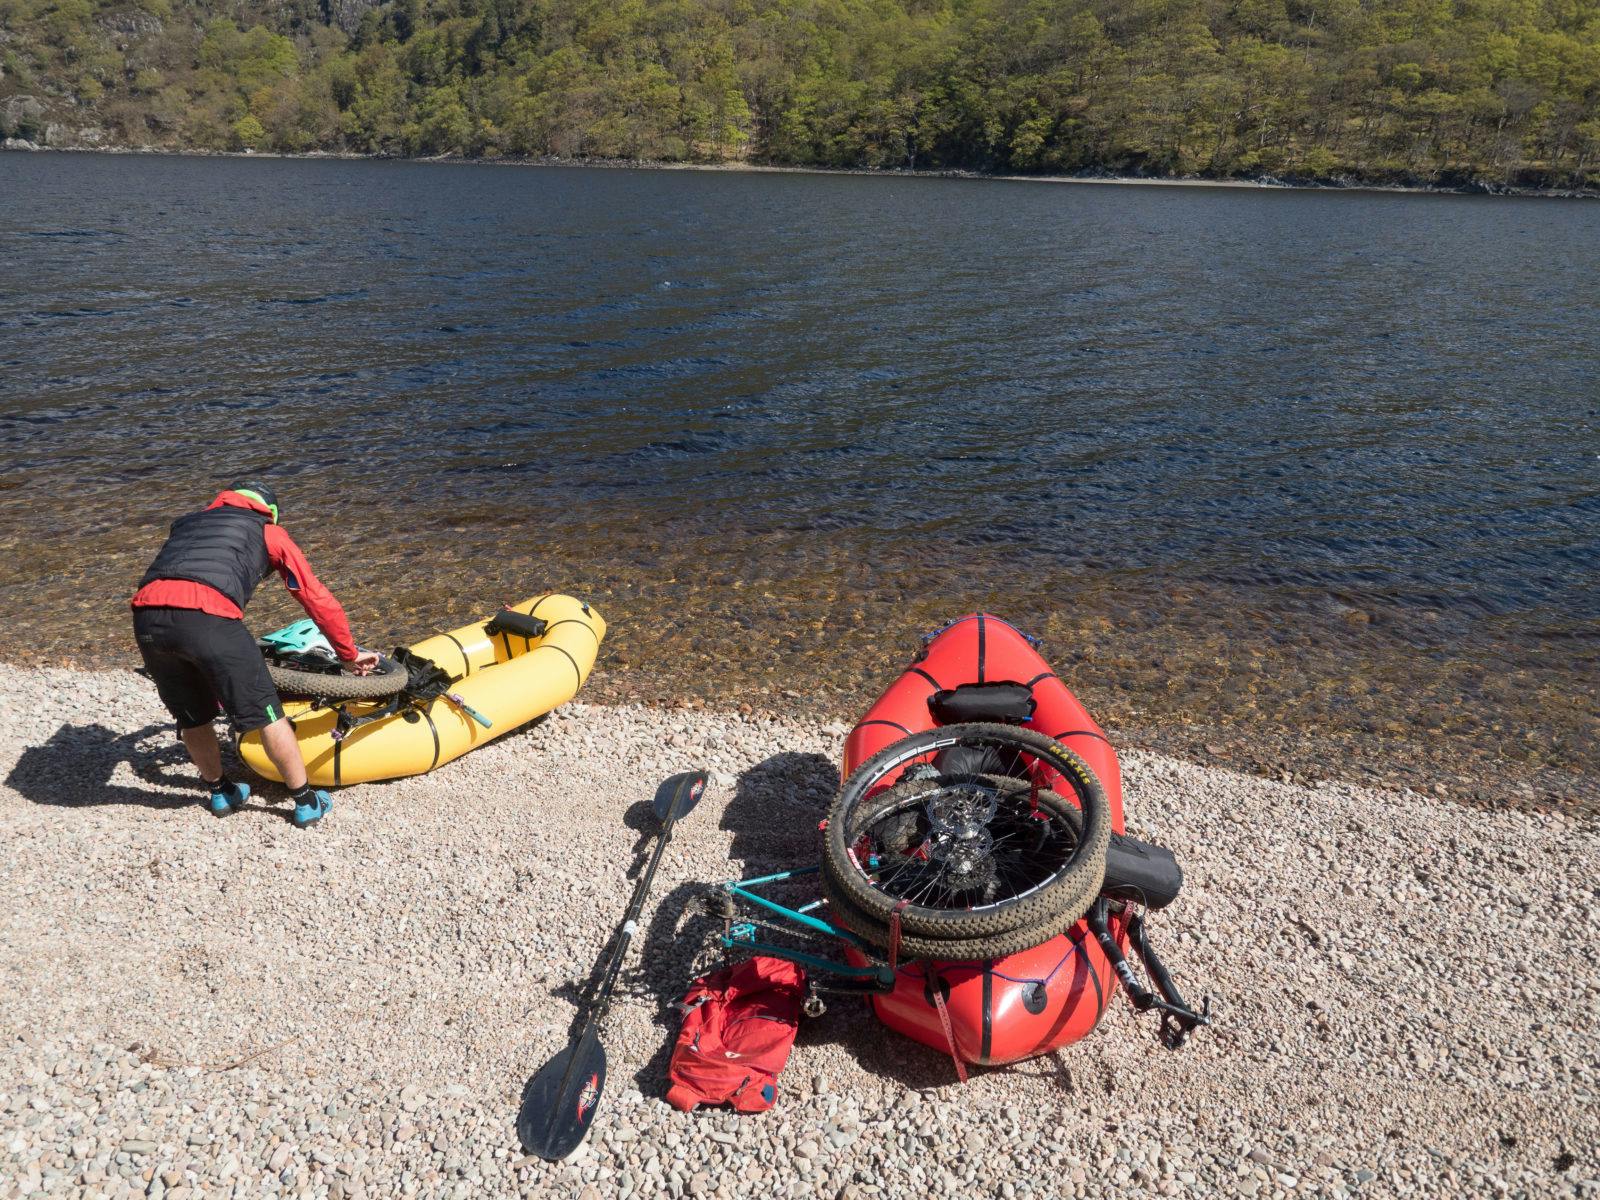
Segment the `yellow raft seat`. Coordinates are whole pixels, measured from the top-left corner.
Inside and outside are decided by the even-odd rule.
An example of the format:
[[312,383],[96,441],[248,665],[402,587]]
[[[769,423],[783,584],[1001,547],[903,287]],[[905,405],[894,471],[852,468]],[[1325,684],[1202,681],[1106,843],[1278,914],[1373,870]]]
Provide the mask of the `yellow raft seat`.
[[[547,594],[511,606],[513,611],[546,622],[542,635],[530,636],[515,632],[491,632],[492,618],[423,640],[410,648],[412,653],[429,659],[452,677],[451,692],[492,723],[485,729],[452,701],[442,696],[425,706],[394,713],[353,728],[341,741],[334,738],[338,715],[334,708],[302,700],[285,701],[284,710],[296,732],[311,783],[319,786],[346,785],[424,773],[514,729],[572,699],[591,672],[607,623],[587,604],[567,595]],[[258,730],[241,738],[238,751],[246,766],[266,779],[282,780],[264,751]],[[340,704],[354,718],[380,711],[385,702],[344,701]]]

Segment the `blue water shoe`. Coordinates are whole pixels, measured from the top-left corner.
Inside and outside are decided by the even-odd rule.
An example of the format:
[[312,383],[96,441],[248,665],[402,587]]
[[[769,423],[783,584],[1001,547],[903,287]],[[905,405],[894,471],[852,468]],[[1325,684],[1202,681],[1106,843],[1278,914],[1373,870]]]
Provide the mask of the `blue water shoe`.
[[224,779],[210,786],[208,804],[209,810],[218,817],[226,816],[242,808],[251,791],[247,784]]
[[297,796],[293,819],[295,825],[303,829],[319,821],[331,810],[333,803],[331,796],[325,791],[308,789],[303,796]]

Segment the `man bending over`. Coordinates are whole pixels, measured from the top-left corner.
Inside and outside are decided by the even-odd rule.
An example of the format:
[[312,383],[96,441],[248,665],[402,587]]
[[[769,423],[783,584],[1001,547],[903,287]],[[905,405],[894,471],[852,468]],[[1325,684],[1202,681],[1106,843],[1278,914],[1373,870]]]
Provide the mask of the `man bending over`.
[[365,675],[378,663],[377,653],[357,651],[343,607],[317,579],[300,549],[278,523],[279,511],[274,490],[263,484],[243,481],[221,492],[206,508],[178,519],[131,601],[135,636],[147,669],[209,791],[209,810],[221,817],[239,809],[250,793],[249,785],[226,778],[212,721],[224,710],[240,735],[260,728],[263,747],[293,796],[295,825],[303,828],[317,822],[332,808],[329,793],[310,787],[300,749],[258,646],[242,621],[243,611],[259,583],[274,569],[330,642],[346,670]]

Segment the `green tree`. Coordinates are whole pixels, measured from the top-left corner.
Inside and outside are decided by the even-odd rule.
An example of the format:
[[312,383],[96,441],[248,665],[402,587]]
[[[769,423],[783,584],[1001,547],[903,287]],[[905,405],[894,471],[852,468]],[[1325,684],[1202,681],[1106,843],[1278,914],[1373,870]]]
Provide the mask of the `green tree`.
[[259,119],[252,114],[247,114],[232,124],[232,128],[236,148],[255,149],[266,141],[266,131]]

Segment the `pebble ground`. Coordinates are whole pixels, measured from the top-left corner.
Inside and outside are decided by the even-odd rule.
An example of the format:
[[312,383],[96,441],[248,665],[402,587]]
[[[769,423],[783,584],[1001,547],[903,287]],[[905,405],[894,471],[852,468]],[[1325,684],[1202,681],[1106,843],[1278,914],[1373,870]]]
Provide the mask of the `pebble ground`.
[[[1470,810],[1408,791],[1273,782],[1143,752],[1124,755],[1129,830],[1173,846],[1188,874],[1184,895],[1151,921],[1154,939],[1189,994],[1214,996],[1218,1023],[1175,1054],[1157,1045],[1154,1022],[1119,1003],[1088,1040],[1050,1057],[956,1081],[948,1058],[884,1031],[855,1001],[803,1026],[776,1109],[765,1115],[677,1114],[661,1102],[672,1015],[709,928],[692,903],[707,882],[817,859],[815,825],[830,796],[844,728],[728,712],[576,705],[423,778],[345,789],[320,828],[297,832],[276,787],[226,821],[208,815],[148,683],[129,673],[9,670],[0,694],[0,1196],[107,1197],[680,1197],[1599,1196],[1600,852],[1591,822],[1558,813]],[[671,845],[605,1037],[611,1073],[592,1139],[567,1163],[526,1158],[512,1127],[523,1080],[567,1041],[575,993],[620,917],[633,868],[650,846],[647,803],[660,777],[696,766],[713,771],[713,787]]]

